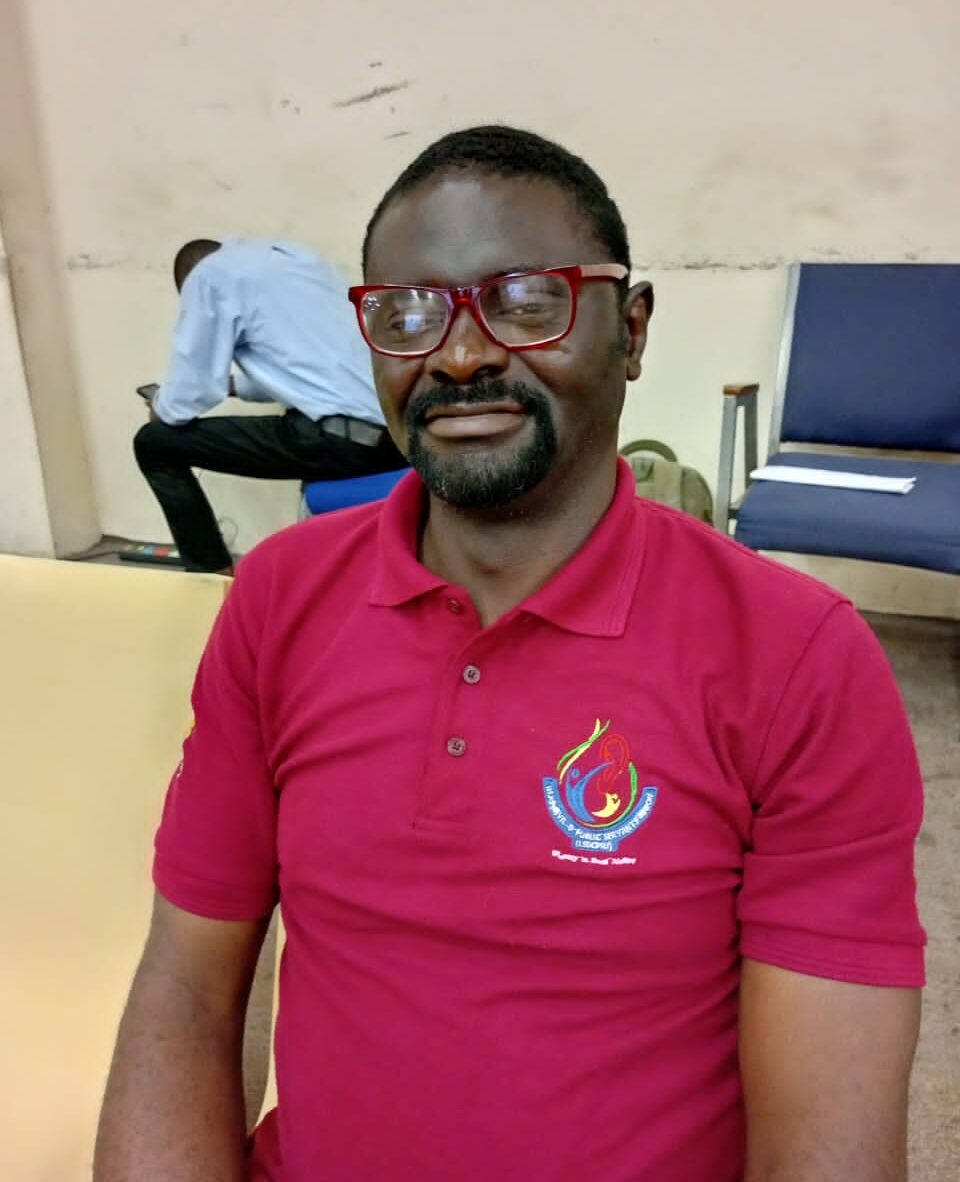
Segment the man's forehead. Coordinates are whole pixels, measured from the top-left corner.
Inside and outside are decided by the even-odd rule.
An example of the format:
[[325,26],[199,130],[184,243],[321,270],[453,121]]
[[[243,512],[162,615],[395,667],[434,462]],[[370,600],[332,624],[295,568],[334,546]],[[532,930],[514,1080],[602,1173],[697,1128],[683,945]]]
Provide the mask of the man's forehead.
[[591,225],[570,194],[551,181],[534,178],[456,173],[427,181],[394,200],[384,212],[371,237],[366,280],[375,283],[423,283],[464,286],[492,275],[522,269],[602,261],[607,257]]

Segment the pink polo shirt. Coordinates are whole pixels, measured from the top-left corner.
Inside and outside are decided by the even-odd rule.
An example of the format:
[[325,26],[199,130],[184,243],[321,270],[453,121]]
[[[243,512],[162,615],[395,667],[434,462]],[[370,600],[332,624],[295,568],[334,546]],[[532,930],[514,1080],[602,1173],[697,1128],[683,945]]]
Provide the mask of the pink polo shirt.
[[259,1131],[251,1177],[295,1182],[582,1182],[733,1182],[742,1176],[744,1123],[736,1057],[738,966],[741,955],[817,976],[881,985],[921,985],[924,939],[915,908],[913,846],[921,815],[921,787],[911,738],[888,664],[867,626],[835,592],[758,556],[685,515],[635,498],[630,468],[621,464],[615,500],[585,546],[544,588],[484,630],[466,593],[431,574],[415,557],[423,489],[410,475],[386,502],[308,521],[268,540],[245,560],[209,643],[194,688],[196,723],[168,796],[156,847],[155,884],[184,910],[225,920],[265,916],[280,898],[288,938],[281,972],[276,1054],[280,1107]]

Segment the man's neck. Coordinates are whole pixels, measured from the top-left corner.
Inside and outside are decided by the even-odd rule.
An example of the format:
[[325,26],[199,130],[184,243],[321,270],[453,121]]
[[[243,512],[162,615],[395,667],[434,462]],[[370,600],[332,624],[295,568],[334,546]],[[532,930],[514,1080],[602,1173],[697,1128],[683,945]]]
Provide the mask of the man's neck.
[[578,480],[576,490],[565,497],[562,489],[537,491],[523,502],[493,513],[460,511],[431,496],[420,546],[420,559],[434,573],[469,592],[484,628],[494,622],[542,587],[582,547],[610,505],[616,485],[616,466],[605,466],[589,480]]

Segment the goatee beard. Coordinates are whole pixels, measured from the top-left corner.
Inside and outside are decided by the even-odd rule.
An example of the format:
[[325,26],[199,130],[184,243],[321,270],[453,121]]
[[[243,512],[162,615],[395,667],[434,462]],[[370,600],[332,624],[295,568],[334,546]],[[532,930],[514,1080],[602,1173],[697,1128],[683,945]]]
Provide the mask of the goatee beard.
[[[557,454],[557,438],[548,400],[539,391],[522,383],[495,379],[479,381],[468,386],[436,387],[412,400],[406,407],[404,418],[410,462],[432,494],[457,509],[491,509],[505,506],[534,489],[547,474]],[[503,455],[479,450],[454,456],[439,456],[430,450],[425,440],[427,414],[441,406],[511,403],[529,416],[533,427],[533,438],[527,445]]]

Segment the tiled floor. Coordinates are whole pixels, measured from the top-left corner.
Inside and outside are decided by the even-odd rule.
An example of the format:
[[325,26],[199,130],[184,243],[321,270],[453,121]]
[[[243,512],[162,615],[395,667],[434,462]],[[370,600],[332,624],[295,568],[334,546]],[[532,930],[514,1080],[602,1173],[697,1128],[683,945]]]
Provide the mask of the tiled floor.
[[[891,660],[911,717],[925,779],[927,794],[926,816],[918,847],[918,874],[922,915],[929,935],[927,988],[921,1037],[913,1078],[911,1114],[911,1182],[955,1182],[960,1174],[960,622],[921,620],[899,617],[871,617],[870,621]],[[265,1080],[269,1030],[274,946],[271,939],[263,957],[250,1010],[247,1045],[248,1105],[256,1115]]]
[[955,1182],[960,1175],[960,622],[919,621],[896,616],[870,619],[893,665],[910,714],[926,785],[926,814],[918,848],[918,876],[921,912],[928,934],[928,978],[920,1043],[913,1075],[911,1103],[911,1182]]

